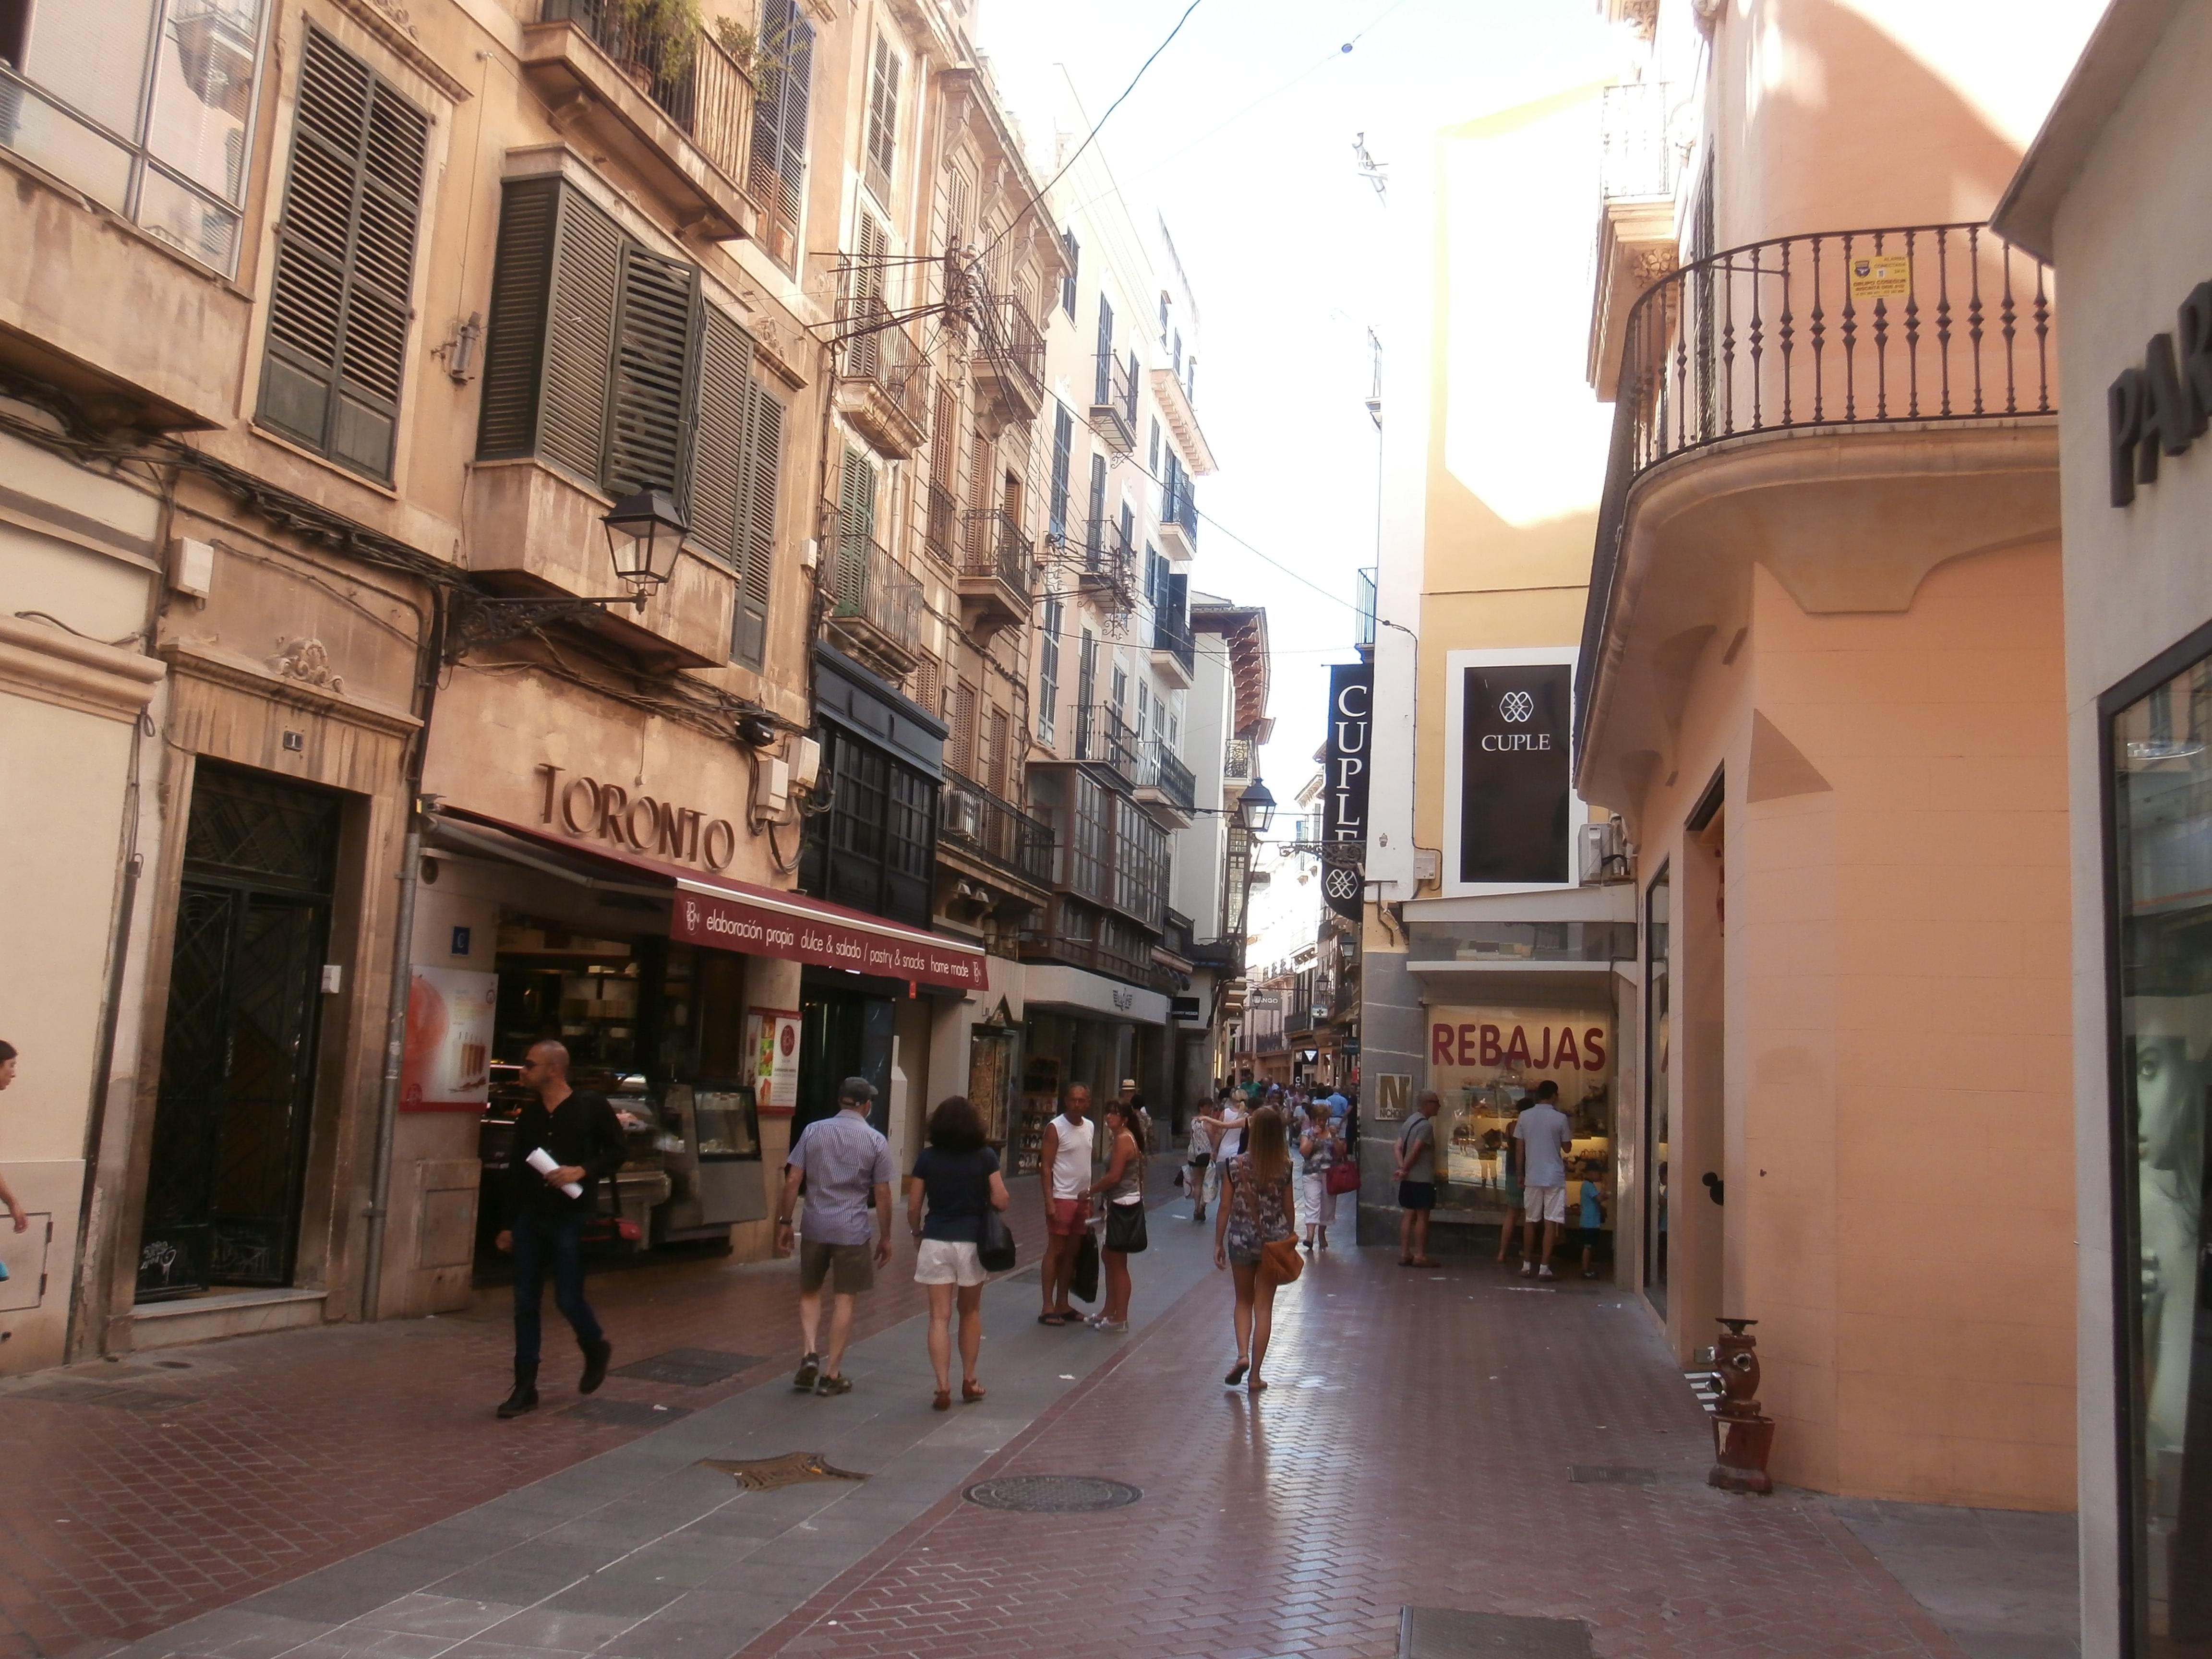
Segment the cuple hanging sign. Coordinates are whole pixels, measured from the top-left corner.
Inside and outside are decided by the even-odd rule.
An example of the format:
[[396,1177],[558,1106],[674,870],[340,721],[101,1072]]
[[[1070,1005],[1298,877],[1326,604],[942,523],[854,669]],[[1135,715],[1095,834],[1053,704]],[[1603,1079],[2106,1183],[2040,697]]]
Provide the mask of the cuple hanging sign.
[[1331,666],[1329,721],[1325,756],[1326,785],[1323,799],[1323,894],[1333,911],[1355,921],[1363,915],[1364,853],[1367,831],[1372,707],[1372,665],[1362,663]]
[[679,880],[671,911],[670,935],[673,939],[712,948],[768,956],[922,984],[963,989],[988,988],[984,955],[973,946],[948,948],[927,934],[856,917],[851,923],[823,913],[818,904],[783,903],[767,895],[754,896]]

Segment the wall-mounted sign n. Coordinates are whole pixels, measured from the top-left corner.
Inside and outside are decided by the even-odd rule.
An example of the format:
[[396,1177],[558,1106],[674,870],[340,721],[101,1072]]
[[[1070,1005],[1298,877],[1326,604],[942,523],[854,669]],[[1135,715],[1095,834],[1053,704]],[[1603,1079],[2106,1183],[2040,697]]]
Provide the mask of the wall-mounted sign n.
[[1324,757],[1326,771],[1322,828],[1324,896],[1334,912],[1355,921],[1363,915],[1364,866],[1369,801],[1372,699],[1372,665],[1360,663],[1331,666],[1329,726]]

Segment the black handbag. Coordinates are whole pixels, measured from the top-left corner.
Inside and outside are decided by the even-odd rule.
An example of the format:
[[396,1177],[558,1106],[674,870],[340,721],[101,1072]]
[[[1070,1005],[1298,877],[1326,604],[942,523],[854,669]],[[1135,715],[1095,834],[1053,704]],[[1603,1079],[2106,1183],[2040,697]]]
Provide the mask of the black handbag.
[[1105,1232],[1105,1249],[1127,1254],[1141,1253],[1148,1248],[1148,1239],[1145,1205],[1139,1202],[1127,1204],[1109,1204]]
[[1001,1212],[987,1206],[982,1221],[979,1250],[980,1263],[985,1271],[994,1273],[1009,1270],[1016,1266],[1018,1252],[1015,1240]]
[[1086,1226],[1083,1231],[1072,1274],[1071,1291],[1074,1297],[1084,1302],[1096,1301],[1099,1296],[1100,1254],[1095,1232]]

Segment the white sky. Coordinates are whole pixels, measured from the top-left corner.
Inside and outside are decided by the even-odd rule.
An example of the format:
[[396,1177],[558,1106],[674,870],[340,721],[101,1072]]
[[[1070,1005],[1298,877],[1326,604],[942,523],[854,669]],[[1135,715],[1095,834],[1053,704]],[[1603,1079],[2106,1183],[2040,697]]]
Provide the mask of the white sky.
[[[1394,233],[1388,216],[1431,214],[1432,203],[1407,189],[1382,205],[1354,169],[1352,137],[1364,130],[1370,155],[1422,171],[1437,128],[1589,78],[1607,46],[1595,0],[1206,0],[1106,127],[1098,142],[1137,222],[1163,214],[1196,295],[1202,336],[1196,405],[1221,471],[1199,483],[1201,521],[1194,586],[1267,608],[1273,655],[1271,706],[1278,736],[1262,756],[1264,775],[1285,806],[1308,777],[1324,729],[1327,664],[1352,659],[1354,570],[1375,561],[1376,436],[1367,413],[1370,326],[1384,343],[1384,402],[1411,394],[1412,364],[1389,356],[1399,327],[1382,264]],[[984,0],[977,41],[1034,151],[1049,155],[1054,65],[1063,65],[1095,120],[1174,24],[1188,0]],[[1562,283],[1587,292],[1588,247],[1516,248],[1514,258],[1555,261]]]

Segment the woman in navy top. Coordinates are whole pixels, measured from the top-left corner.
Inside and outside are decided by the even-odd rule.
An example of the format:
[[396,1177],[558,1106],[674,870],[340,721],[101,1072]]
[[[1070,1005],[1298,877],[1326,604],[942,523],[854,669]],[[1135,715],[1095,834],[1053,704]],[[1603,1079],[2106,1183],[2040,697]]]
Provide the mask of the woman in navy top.
[[916,1281],[926,1287],[929,1300],[928,1348],[937,1386],[933,1407],[945,1411],[950,1406],[951,1319],[957,1302],[963,1402],[973,1403],[986,1395],[975,1376],[981,1338],[981,1293],[987,1278],[978,1250],[987,1209],[1006,1210],[1010,1201],[995,1152],[986,1143],[981,1116],[965,1097],[955,1096],[944,1100],[930,1116],[927,1146],[917,1159],[908,1185],[908,1206],[917,1244]]

